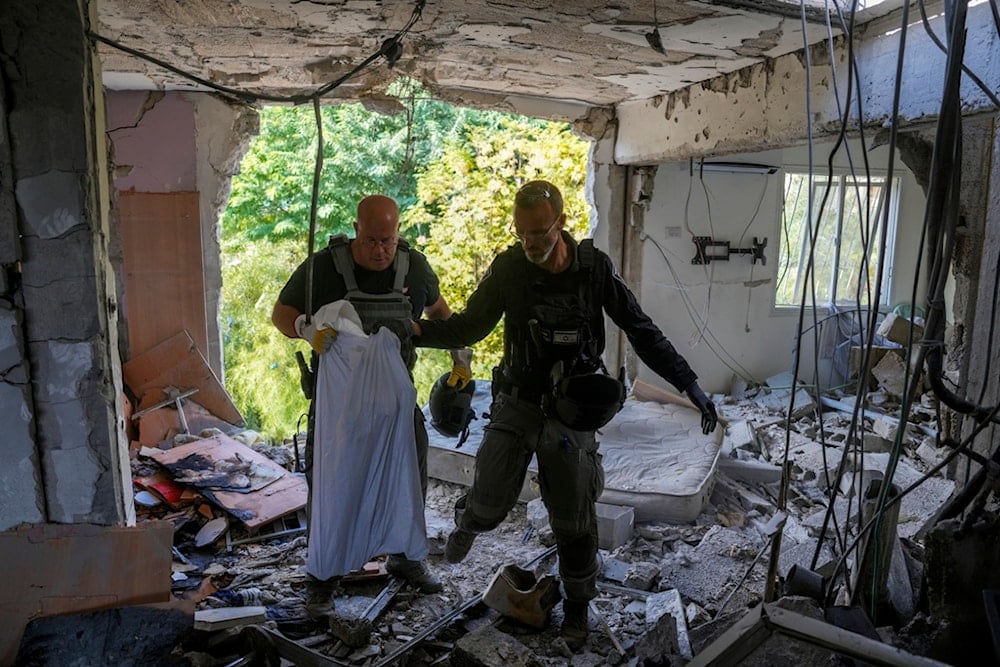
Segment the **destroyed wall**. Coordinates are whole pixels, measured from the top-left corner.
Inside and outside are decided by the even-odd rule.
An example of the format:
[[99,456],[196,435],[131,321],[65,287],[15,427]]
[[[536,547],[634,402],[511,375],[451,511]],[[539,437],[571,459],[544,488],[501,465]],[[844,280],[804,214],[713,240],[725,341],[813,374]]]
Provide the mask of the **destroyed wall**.
[[64,1],[41,3],[4,3],[0,8],[0,48],[3,64],[3,198],[2,237],[14,242],[2,244],[3,280],[0,313],[0,356],[3,360],[0,418],[5,435],[0,457],[3,476],[0,516],[0,531],[24,522],[91,523],[121,525],[135,520],[130,494],[125,492],[130,483],[119,398],[122,386],[117,346],[117,299],[108,262],[107,202],[103,108],[91,48],[85,37],[86,3]]
[[[991,363],[996,357],[995,313],[1000,304],[996,287],[1000,241],[997,230],[1000,210],[996,207],[1000,180],[993,166],[999,145],[996,133],[996,117],[991,114],[964,120],[962,132],[963,153],[962,160],[961,217],[952,267],[954,283],[954,301],[946,312],[953,324],[944,342],[951,353],[948,370],[955,370],[958,381],[956,393],[977,404],[990,406],[998,404],[998,374]],[[993,429],[985,429],[973,442],[973,450],[989,456],[996,447]],[[958,440],[971,436],[975,423],[969,418],[963,425],[946,431]],[[969,470],[963,463],[956,472],[959,480],[978,470],[978,465]]]
[[[808,165],[804,148],[786,158],[782,152],[839,131],[842,115],[837,105],[847,87],[846,45],[840,42],[833,55],[822,46],[782,56],[645,100],[624,102],[615,109],[619,128],[614,158],[618,164],[639,166],[656,174],[629,222],[640,227],[632,233],[631,271],[623,271],[647,308],[713,391],[726,390],[736,363],[763,377],[789,367],[796,324],[791,316],[771,311],[778,246],[779,189],[762,193],[752,179],[782,180],[778,177],[713,175],[707,187],[725,195],[705,195],[696,176],[690,195],[694,211],[687,210],[689,159],[756,161],[774,164]],[[860,92],[869,148],[883,145],[887,140],[885,125],[892,119],[900,18],[897,12],[866,27],[853,46],[860,63]],[[900,128],[926,129],[939,112],[945,56],[923,30],[911,30],[902,67],[903,87],[896,122]],[[923,218],[923,192],[902,160],[895,158],[894,168],[903,179],[900,242],[889,305],[908,302],[917,260],[916,241],[906,234],[919,231]],[[987,81],[997,81],[1000,56],[989,6],[968,7],[966,66]],[[690,266],[692,233],[708,235],[747,248],[755,236],[768,238],[768,265],[740,271],[750,260],[739,256],[708,270]],[[957,268],[956,301],[974,308],[979,255],[982,226],[961,241],[964,258]],[[992,109],[989,97],[966,77],[962,84],[963,114]],[[965,160],[969,183],[980,183],[990,172],[990,160],[985,154]],[[711,284],[710,333],[723,341],[716,346],[700,324]],[[945,34],[943,17],[928,8],[930,28],[940,37]],[[984,203],[967,188],[965,207],[983,214]],[[980,153],[993,142],[981,132],[968,140]],[[827,152],[818,144],[814,156],[818,171],[825,169]],[[952,364],[973,351],[951,343]],[[643,241],[644,234],[665,247],[667,256]],[[919,275],[918,303],[922,305],[926,275]],[[808,82],[811,87],[810,108],[805,107],[802,96]],[[681,305],[688,294],[694,294],[692,314]],[[753,225],[747,225],[758,200],[762,203]],[[972,327],[972,316],[948,313]],[[884,149],[881,161],[872,160],[874,169],[887,167]],[[848,109],[854,131],[857,126],[857,108]],[[711,217],[702,204],[707,196],[712,200]]]
[[223,377],[221,333],[218,319],[221,290],[221,275],[219,218],[228,200],[231,176],[238,172],[240,159],[258,128],[255,110],[225,103],[213,95],[202,93],[111,91],[105,93],[108,110],[108,135],[112,145],[114,181],[120,213],[120,232],[123,243],[123,314],[128,330],[127,357],[137,356],[184,329],[190,333],[218,377]]
[[[640,297],[643,306],[692,365],[706,390],[727,393],[734,375],[757,382],[793,367],[798,327],[798,308],[774,307],[778,272],[785,172],[809,168],[806,147],[741,154],[737,160],[781,167],[775,174],[698,172],[698,164],[681,163],[658,165],[643,215],[644,238],[637,241],[643,255]],[[924,203],[923,192],[906,169],[897,165],[895,175],[899,180],[899,227],[896,234],[891,289],[885,297],[889,307],[910,301],[916,268]],[[728,260],[712,260],[707,264],[692,264],[697,248],[691,239],[693,234],[731,243],[728,250],[751,249],[755,239],[766,242],[763,252],[766,262],[754,261],[750,254],[730,254]],[[805,315],[800,380],[813,381],[812,315]],[[826,387],[841,385],[846,379],[831,375],[830,353],[825,349],[820,366],[820,380]],[[884,147],[868,151],[873,175],[883,174],[888,150]],[[819,172],[826,173],[825,157],[833,145],[825,142],[814,145],[815,154],[825,156]],[[843,152],[834,163],[842,171],[849,168]],[[855,157],[861,153],[859,142],[849,143]],[[646,372],[639,375],[648,381],[657,381]],[[836,322],[820,325],[821,334]],[[918,292],[918,303],[923,303],[923,291]]]

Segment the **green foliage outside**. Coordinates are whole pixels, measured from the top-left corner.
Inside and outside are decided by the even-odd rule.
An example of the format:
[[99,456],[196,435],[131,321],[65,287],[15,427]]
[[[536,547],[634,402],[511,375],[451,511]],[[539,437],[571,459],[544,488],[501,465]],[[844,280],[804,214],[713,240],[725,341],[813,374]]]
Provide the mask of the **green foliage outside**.
[[[588,143],[575,137],[567,125],[458,108],[420,97],[420,90],[404,82],[389,90],[397,95],[403,111],[393,117],[367,112],[360,104],[323,107],[324,163],[317,215],[316,248],[322,247],[330,234],[351,231],[358,199],[378,191],[394,197],[401,205],[402,235],[427,255],[441,280],[442,293],[455,311],[460,309],[497,252],[515,240],[508,233],[513,195],[519,184],[537,177],[553,181],[564,191],[569,230],[579,238],[586,234],[588,219],[584,193]],[[223,326],[226,387],[251,427],[276,440],[290,436],[308,405],[300,390],[295,350],[309,353],[304,341],[286,339],[270,322],[270,313],[281,287],[296,265],[307,256],[311,193],[316,144],[315,119],[312,107],[271,107],[261,110],[261,130],[245,156],[240,174],[234,178],[229,206],[223,216]],[[435,379],[451,367],[447,351],[423,350],[414,374],[420,402],[424,402]],[[499,330],[475,347],[474,376],[486,378],[501,355]]]
[[[514,193],[523,183],[538,178],[554,182],[564,194],[568,230],[578,238],[586,236],[589,222],[584,194],[588,144],[576,138],[565,125],[514,117],[503,117],[495,126],[471,126],[464,135],[446,146],[441,159],[431,163],[419,176],[417,191],[418,204],[406,213],[405,223],[428,231],[417,239],[417,244],[429,257],[439,276],[444,296],[453,310],[460,311],[497,253],[516,241],[510,233]],[[474,346],[473,377],[490,379],[493,368],[502,356],[502,323],[486,339]],[[414,372],[418,391],[429,385],[447,369],[425,363]]]
[[[783,211],[778,261],[779,267],[775,301],[776,306],[798,306],[803,303],[812,304],[814,296],[818,305],[834,303],[844,306],[870,303],[877,273],[880,230],[885,221],[882,211],[885,201],[884,178],[872,177],[863,181],[854,181],[844,174],[834,176],[832,180],[825,178],[810,179],[808,174],[790,172],[785,175]],[[812,235],[816,236],[815,249],[811,258]],[[810,211],[810,184],[814,209]]]

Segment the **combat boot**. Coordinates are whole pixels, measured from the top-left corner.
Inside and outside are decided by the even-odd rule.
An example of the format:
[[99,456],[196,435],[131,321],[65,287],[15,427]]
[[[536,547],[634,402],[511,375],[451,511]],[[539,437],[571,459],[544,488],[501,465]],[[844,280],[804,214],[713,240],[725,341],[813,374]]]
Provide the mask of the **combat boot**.
[[426,594],[437,593],[443,591],[443,584],[427,568],[423,562],[407,559],[400,554],[390,554],[386,562],[386,571],[390,574],[404,579],[413,587]]
[[589,603],[566,600],[563,603],[563,621],[561,629],[561,636],[569,648],[575,652],[581,650],[586,643],[589,633],[589,619],[588,615]]
[[476,533],[460,528],[456,528],[449,536],[445,548],[444,553],[446,561],[453,564],[461,562],[468,554],[476,537]]
[[307,575],[306,584],[306,594],[305,609],[308,616],[314,621],[326,623],[333,614],[335,609],[334,596],[337,585],[337,579],[323,580]]

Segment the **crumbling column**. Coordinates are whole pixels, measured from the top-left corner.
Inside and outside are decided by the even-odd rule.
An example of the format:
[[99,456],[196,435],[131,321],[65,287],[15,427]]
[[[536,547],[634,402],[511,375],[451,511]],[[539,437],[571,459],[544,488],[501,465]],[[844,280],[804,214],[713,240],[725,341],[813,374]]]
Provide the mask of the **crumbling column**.
[[[114,314],[117,301],[107,258],[107,186],[102,103],[92,47],[85,34],[93,18],[86,0],[28,0],[0,4],[0,59],[4,63],[5,125],[9,140],[10,170],[5,172],[0,203],[2,235],[10,236],[10,212],[17,230],[10,245],[3,243],[4,303],[9,310],[0,342],[4,371],[0,388],[3,395],[4,446],[0,448],[0,530],[24,522],[120,524],[133,521],[127,453],[120,403],[121,379]],[[13,211],[3,203],[13,192]],[[13,445],[6,437],[15,427]]]

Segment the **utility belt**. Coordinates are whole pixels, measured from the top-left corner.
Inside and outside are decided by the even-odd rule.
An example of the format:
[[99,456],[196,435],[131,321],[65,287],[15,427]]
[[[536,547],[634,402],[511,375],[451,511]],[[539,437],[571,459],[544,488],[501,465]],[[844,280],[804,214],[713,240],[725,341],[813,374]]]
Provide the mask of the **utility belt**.
[[527,390],[505,379],[502,368],[494,368],[493,399],[499,394],[505,394],[517,401],[524,401],[540,406],[545,415],[554,419],[571,429],[581,431],[593,431],[604,426],[622,409],[625,400],[624,371],[623,367],[617,379],[608,374],[602,365],[601,372],[588,372],[564,377],[562,362],[557,362],[553,367],[551,376],[552,386],[544,391]]
[[516,401],[522,401],[531,403],[541,405],[543,397],[542,392],[529,390],[526,390],[511,383],[501,383],[493,385],[494,398],[499,394],[503,394],[509,396]]
[[545,391],[534,389],[526,389],[506,379],[504,370],[502,366],[498,366],[493,368],[491,389],[494,401],[499,394],[503,394],[510,397],[516,401],[523,401],[541,405]]

